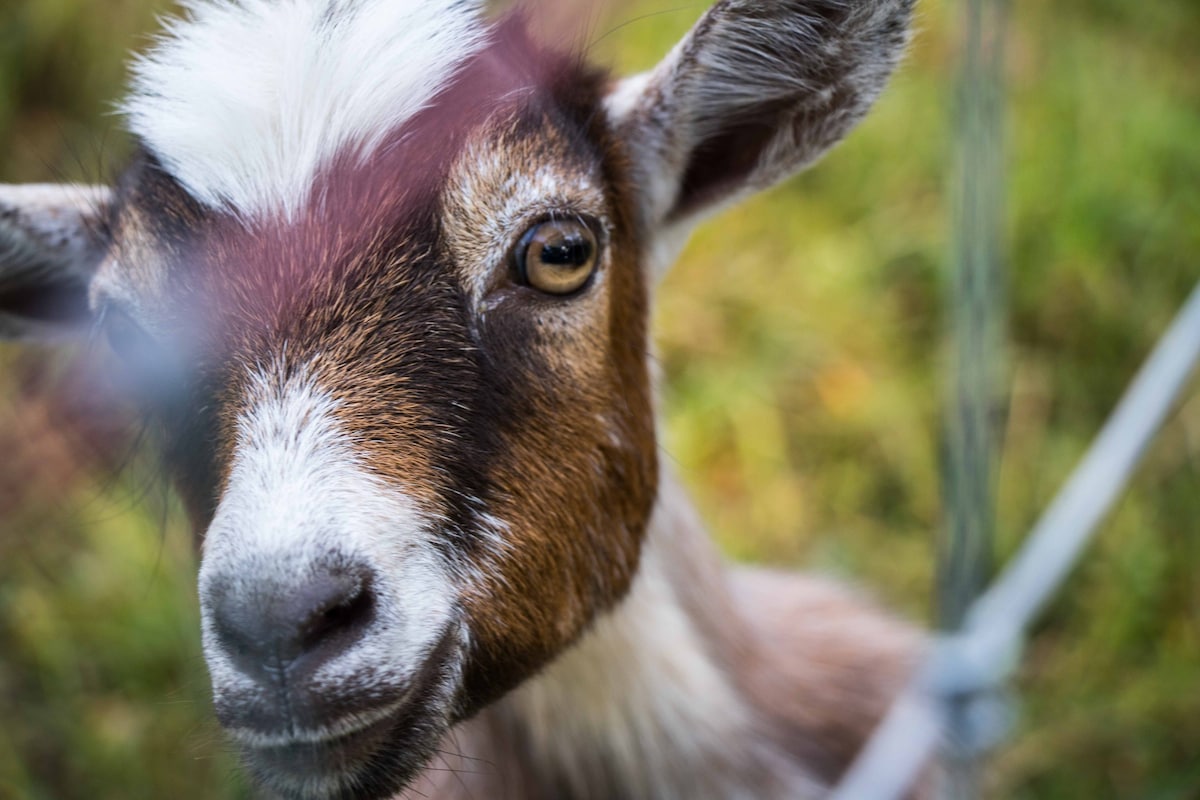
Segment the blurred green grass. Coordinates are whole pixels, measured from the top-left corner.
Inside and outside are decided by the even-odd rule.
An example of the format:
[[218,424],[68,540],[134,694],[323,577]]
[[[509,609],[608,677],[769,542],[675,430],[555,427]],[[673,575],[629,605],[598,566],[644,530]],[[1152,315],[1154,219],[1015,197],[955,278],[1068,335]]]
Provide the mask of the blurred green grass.
[[[736,558],[815,568],[849,576],[918,620],[929,617],[934,538],[940,526],[938,442],[943,377],[953,90],[958,54],[958,5],[922,0],[913,50],[869,120],[817,168],[702,228],[660,290],[655,328],[662,371],[665,453],[685,478],[724,549]],[[1190,0],[1062,0],[1053,4],[1015,0],[1008,48],[1009,388],[998,489],[1000,550],[1009,553],[1063,480],[1200,271],[1200,7]],[[138,499],[145,476],[135,469],[116,488],[84,476],[64,487],[32,480],[49,459],[35,403],[1,376],[0,430],[5,451],[25,454],[0,477],[0,798],[232,797],[246,794],[210,716],[198,635],[191,545],[178,518]],[[1200,798],[1200,385],[1193,384],[1088,558],[1037,632],[1021,674],[1023,721],[991,771],[988,796],[1000,798]],[[143,47],[163,0],[20,0],[0,6],[0,181],[100,179],[118,165],[127,145],[112,114],[127,49]],[[672,0],[628,0],[597,21],[595,54],[626,71],[650,66],[686,29],[706,5]],[[14,347],[0,348],[0,372],[28,366]]]

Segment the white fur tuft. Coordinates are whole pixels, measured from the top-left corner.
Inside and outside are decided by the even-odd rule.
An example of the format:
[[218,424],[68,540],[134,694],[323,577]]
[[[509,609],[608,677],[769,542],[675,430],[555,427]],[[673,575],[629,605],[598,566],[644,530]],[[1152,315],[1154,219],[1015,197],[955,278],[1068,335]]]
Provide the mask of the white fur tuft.
[[252,219],[273,213],[292,217],[308,200],[315,176],[341,153],[365,159],[397,127],[430,104],[465,60],[484,44],[487,33],[474,0],[189,0],[186,19],[173,21],[155,48],[134,63],[133,91],[122,107],[131,128],[196,199],[211,207],[231,211]]

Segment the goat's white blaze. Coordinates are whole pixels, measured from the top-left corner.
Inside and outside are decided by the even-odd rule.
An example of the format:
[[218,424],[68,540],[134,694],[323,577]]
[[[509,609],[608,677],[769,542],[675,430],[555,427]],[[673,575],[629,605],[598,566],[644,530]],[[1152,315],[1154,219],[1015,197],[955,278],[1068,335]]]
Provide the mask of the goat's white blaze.
[[133,91],[122,107],[131,128],[196,200],[252,218],[270,214],[293,215],[309,198],[314,179],[335,156],[367,157],[397,128],[430,103],[465,61],[485,44],[487,36],[475,1],[433,2],[426,0],[189,0],[187,21],[173,23],[154,49],[133,64]]
[[[205,653],[217,697],[257,692],[258,683],[238,670],[217,639],[212,613],[205,602],[217,584],[249,603],[303,583],[318,564],[353,562],[366,564],[373,571],[376,617],[360,641],[317,669],[310,687],[314,691],[406,686],[453,619],[456,595],[448,571],[433,542],[437,526],[400,487],[388,486],[369,472],[335,418],[336,402],[302,371],[288,376],[278,365],[253,376],[247,410],[238,422],[232,467],[218,509],[204,539],[200,579]],[[287,740],[315,742],[354,730],[373,721],[348,717],[318,731],[289,731]],[[261,732],[232,730],[233,737],[253,746],[267,743]]]

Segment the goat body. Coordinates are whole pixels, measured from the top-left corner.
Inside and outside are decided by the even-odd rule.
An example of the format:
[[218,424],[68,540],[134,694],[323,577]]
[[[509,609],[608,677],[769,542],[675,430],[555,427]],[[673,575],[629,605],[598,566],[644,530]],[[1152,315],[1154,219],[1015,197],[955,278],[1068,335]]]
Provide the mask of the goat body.
[[810,165],[864,116],[901,56],[912,0],[720,0],[654,71],[620,81],[534,42],[518,14],[489,24],[474,3],[457,0],[199,0],[137,64],[124,110],[139,150],[115,187],[0,187],[0,334],[28,337],[94,323],[102,326],[162,435],[163,455],[198,534],[203,642],[219,719],[263,789],[282,797],[785,798],[821,796],[842,772],[911,670],[920,638],[831,581],[762,570],[728,570],[714,553],[674,477],[659,467],[647,327],[653,285],[703,214]]

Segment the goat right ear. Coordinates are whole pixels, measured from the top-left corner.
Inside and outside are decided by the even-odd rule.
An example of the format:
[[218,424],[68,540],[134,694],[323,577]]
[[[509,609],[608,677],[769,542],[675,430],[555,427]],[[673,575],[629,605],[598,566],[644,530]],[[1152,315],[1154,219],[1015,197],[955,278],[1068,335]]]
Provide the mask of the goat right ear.
[[616,84],[606,102],[612,126],[629,154],[643,223],[654,236],[677,245],[698,219],[735,199],[774,184],[817,160],[864,116],[899,60],[908,39],[908,20],[914,0],[718,0],[686,37],[654,70]]
[[95,272],[107,249],[107,219],[112,192],[104,186],[62,185],[0,185],[0,339],[48,337],[84,328],[91,319],[88,303],[88,289]]

